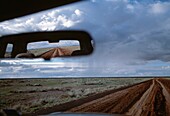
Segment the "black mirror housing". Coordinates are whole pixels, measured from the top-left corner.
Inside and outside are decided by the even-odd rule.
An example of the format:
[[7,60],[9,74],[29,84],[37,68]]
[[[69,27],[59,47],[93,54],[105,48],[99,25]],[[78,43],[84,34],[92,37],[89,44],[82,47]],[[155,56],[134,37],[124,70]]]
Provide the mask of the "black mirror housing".
[[27,52],[27,44],[32,42],[47,41],[50,43],[53,42],[58,42],[61,40],[75,40],[79,41],[80,45],[80,50],[74,51],[72,54],[72,56],[79,55],[87,55],[92,53],[93,49],[92,42],[91,44],[92,39],[90,35],[87,32],[83,31],[53,31],[49,32],[36,32],[26,33],[10,35],[0,37],[0,58],[5,58],[5,55],[8,43],[9,44],[13,44],[13,48],[11,54],[11,58],[15,58],[18,54],[25,53]]

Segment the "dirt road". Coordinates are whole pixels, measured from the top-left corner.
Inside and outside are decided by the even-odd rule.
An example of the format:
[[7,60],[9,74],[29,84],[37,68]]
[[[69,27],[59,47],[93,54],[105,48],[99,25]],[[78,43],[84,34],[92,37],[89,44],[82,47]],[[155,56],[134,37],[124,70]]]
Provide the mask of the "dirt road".
[[33,115],[44,114],[48,114],[54,112],[71,112],[76,113],[74,112],[86,113],[84,112],[93,113],[101,113],[116,114],[120,114],[132,116],[170,116],[170,79],[156,78],[151,80],[150,80],[136,84],[129,86],[102,92],[102,93],[95,94],[85,98],[80,99],[66,103],[42,110],[32,113],[31,116]]
[[164,79],[153,79],[153,80],[143,83],[115,92],[112,93],[103,97],[99,98],[83,104],[79,106],[67,110],[67,112],[96,112],[116,114],[122,114],[134,116],[170,116],[170,80]]

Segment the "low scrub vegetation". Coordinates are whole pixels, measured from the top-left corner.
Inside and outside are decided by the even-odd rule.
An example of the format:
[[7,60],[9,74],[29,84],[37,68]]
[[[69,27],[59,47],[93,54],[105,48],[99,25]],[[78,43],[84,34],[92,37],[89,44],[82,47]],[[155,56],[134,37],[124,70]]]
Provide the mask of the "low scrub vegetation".
[[11,108],[15,109],[24,113],[28,113],[33,112],[40,109],[48,107],[51,107],[55,105],[65,103],[74,100],[86,97],[90,95],[94,94],[108,90],[119,88],[123,86],[126,86],[141,82],[148,79],[149,78],[95,78],[79,78],[77,79],[72,78],[68,79],[23,79],[13,80],[0,80],[0,92],[1,90],[0,97],[0,110],[8,108],[8,109]]

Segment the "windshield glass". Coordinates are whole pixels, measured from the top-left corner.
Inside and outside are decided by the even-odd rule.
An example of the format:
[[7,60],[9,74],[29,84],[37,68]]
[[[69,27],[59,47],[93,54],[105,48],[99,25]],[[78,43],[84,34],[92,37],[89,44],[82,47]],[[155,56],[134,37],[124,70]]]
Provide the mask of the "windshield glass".
[[[159,116],[170,116],[170,77],[170,42],[170,0],[82,0],[82,1],[67,5],[55,8],[18,18],[0,22],[0,35],[3,40],[6,36],[9,41],[0,41],[0,53],[3,51],[1,55],[6,57],[0,60],[0,114],[7,114],[20,116],[20,114],[33,116],[42,115],[67,115],[65,116],[75,115],[106,116],[110,114],[114,116],[120,116],[124,115],[133,116],[148,116],[152,115]],[[16,41],[18,38],[22,40],[19,44]],[[83,32],[79,35],[73,32]],[[85,39],[81,34],[86,34]],[[30,41],[24,42],[26,38]],[[19,34],[14,37],[13,34]],[[58,57],[60,56],[69,56],[67,57]],[[29,40],[30,34],[32,38]],[[93,50],[92,54],[88,54]],[[69,32],[63,34],[62,32]]]
[[103,77],[134,76],[170,76],[170,46],[169,48],[170,40],[169,38],[170,34],[170,17],[170,4],[168,0],[164,1],[160,0],[141,1],[135,0],[106,0],[100,1],[94,0],[81,2],[41,12],[31,15],[3,22],[0,23],[0,36],[11,34],[25,32],[43,31],[66,30],[84,30],[90,33],[94,40],[95,44],[95,49],[93,54],[89,56],[80,58],[70,58],[66,59],[60,58],[54,59],[50,61],[34,60],[36,61],[12,60],[8,61],[4,60],[0,60],[0,70],[1,78],[10,77],[28,77],[24,73],[29,73],[29,77],[78,77],[94,77],[98,76]]

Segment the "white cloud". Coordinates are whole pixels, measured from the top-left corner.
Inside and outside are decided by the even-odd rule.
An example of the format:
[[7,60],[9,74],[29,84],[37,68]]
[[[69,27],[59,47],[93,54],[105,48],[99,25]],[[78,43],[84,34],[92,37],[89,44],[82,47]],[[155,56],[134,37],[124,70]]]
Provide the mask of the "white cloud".
[[68,17],[64,16],[61,16],[61,15],[57,18],[59,23],[60,21],[62,26],[63,24],[63,26],[68,28],[74,25],[74,22],[66,18]]
[[63,22],[63,26],[68,28],[74,25],[74,22],[70,20],[66,20],[68,21]]
[[28,19],[25,23],[26,25],[30,25],[34,23],[34,18],[32,18]]
[[168,8],[170,5],[165,4],[167,3],[163,3],[157,2],[159,3],[152,4],[151,7],[151,12],[155,14],[159,14],[166,13],[168,9]]
[[46,30],[51,31],[55,29],[56,28],[55,24],[56,26],[56,22],[51,22],[43,21],[38,24],[37,25],[41,30],[45,31]]
[[[85,62],[91,67],[107,67],[109,68],[95,70],[96,68],[91,69],[92,74],[114,75],[114,74],[121,75],[121,74],[130,75],[140,74],[141,75],[146,74],[150,75],[155,74],[168,74],[169,69],[162,71],[161,67],[157,68],[146,66],[144,68],[144,65],[152,61],[161,61],[169,64],[170,58],[170,46],[169,48],[170,40],[170,2],[165,2],[150,0],[142,0],[144,1],[136,0],[102,0],[104,1],[91,0],[91,2],[82,2],[82,3],[64,7],[60,9],[55,9],[48,11],[29,17],[17,20],[6,22],[0,24],[0,35],[8,33],[27,31],[34,30],[34,31],[45,30],[72,29],[76,29],[87,30],[92,36],[95,41],[95,50],[94,54],[85,59],[83,62]],[[86,69],[86,73],[90,70]]]
[[128,10],[134,11],[134,6],[130,4],[128,4],[127,7]]
[[75,13],[77,16],[81,16],[83,12],[78,9],[77,10],[76,8]]
[[78,9],[66,9],[64,8],[60,10],[56,9],[48,11],[45,11],[38,14],[32,15],[18,19],[14,19],[14,20],[7,21],[0,23],[0,30],[1,28],[0,35],[2,35],[14,33],[26,32],[35,31],[49,31],[61,29],[65,28],[69,28],[79,23],[80,21],[80,19],[79,19],[82,14],[82,12]]
[[153,2],[145,4],[139,2],[135,2],[132,4],[127,0],[107,0],[103,1],[84,2],[81,4],[73,5],[70,7],[65,7],[61,9],[55,9],[48,11],[46,11],[36,15],[18,20],[11,21],[0,24],[1,31],[0,33],[5,33],[10,32],[15,33],[33,30],[34,31],[43,30],[53,31],[51,30],[66,29],[80,29],[86,30],[91,33],[96,43],[96,51],[94,57],[98,56],[102,61],[103,56],[107,56],[109,62],[110,61],[115,62],[119,61],[120,63],[137,64],[131,62],[142,62],[146,60],[153,60],[157,59],[161,60],[168,61],[169,57],[168,55],[170,49],[166,43],[169,43],[170,17],[169,19],[170,6],[170,2]]

